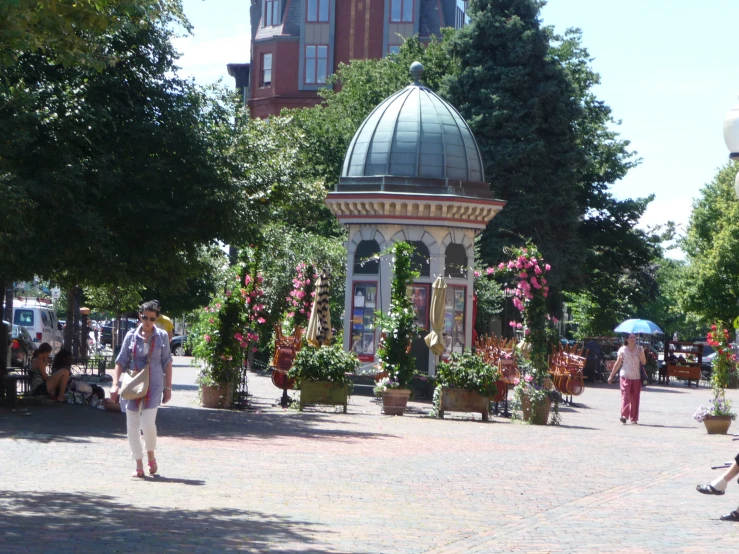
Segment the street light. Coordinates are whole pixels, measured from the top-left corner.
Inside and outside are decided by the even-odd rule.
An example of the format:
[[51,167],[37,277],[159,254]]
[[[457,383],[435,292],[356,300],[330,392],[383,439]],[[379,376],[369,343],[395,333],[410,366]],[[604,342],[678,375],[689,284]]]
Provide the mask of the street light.
[[[723,129],[724,141],[730,153],[729,156],[731,160],[739,160],[739,104],[737,104],[726,114]],[[735,192],[739,199],[739,175],[738,173],[735,182]]]

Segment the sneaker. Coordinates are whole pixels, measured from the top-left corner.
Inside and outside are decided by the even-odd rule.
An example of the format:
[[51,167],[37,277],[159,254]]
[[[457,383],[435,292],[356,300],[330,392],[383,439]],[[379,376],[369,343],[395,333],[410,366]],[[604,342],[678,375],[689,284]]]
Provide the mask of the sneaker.
[[626,423],[626,419],[625,417],[621,417],[620,419],[621,423],[625,424]]

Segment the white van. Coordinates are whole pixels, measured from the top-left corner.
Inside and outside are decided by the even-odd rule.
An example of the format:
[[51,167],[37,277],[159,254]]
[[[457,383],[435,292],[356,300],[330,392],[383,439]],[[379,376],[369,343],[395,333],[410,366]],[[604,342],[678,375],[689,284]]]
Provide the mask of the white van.
[[59,330],[57,318],[50,300],[26,297],[13,299],[13,324],[25,326],[35,343],[48,342],[52,347],[52,355],[56,354],[63,346],[63,332]]

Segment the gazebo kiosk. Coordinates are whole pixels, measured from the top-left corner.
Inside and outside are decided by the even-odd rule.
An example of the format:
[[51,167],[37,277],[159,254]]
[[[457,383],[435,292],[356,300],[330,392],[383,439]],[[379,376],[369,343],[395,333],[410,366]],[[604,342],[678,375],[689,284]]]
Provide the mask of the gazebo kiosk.
[[[474,238],[503,207],[506,202],[494,198],[485,180],[481,155],[468,125],[453,107],[419,82],[424,68],[415,61],[410,70],[414,83],[389,97],[376,107],[356,132],[345,157],[341,178],[334,192],[329,193],[325,203],[349,232],[344,329],[344,348],[354,350],[365,363],[375,362],[379,332],[375,327],[374,311],[386,312],[389,308],[392,273],[390,260],[376,256],[394,242],[404,240],[416,247],[416,265],[421,274],[410,290],[421,327],[428,329],[432,281],[443,274],[448,284],[444,336],[447,354],[472,345]],[[436,362],[421,338],[411,345],[419,371],[434,374]]]

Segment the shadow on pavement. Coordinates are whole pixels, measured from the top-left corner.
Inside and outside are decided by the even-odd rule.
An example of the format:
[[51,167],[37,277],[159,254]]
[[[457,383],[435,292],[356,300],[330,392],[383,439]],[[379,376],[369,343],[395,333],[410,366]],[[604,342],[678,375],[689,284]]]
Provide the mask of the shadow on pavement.
[[[158,436],[163,437],[220,440],[252,438],[265,439],[285,437],[350,442],[373,439],[397,438],[391,434],[356,431],[356,427],[362,423],[361,419],[350,421],[330,413],[295,413],[283,412],[255,413],[224,410],[209,410],[175,406],[169,406],[158,410],[157,419]],[[86,443],[92,437],[125,439],[125,414],[95,410],[85,406],[47,407],[31,407],[14,410],[0,410],[0,439],[21,439],[42,442],[61,442]]]
[[198,551],[218,552],[237,551],[262,552],[335,552],[322,543],[317,545],[311,535],[332,533],[330,529],[314,523],[293,520],[259,512],[225,508],[201,510],[172,509],[149,506],[139,507],[117,501],[114,497],[73,493],[49,493],[0,491],[0,510],[4,514],[0,524],[0,539],[3,551],[22,552],[76,551],[91,550],[103,552],[170,552],[175,553]]

